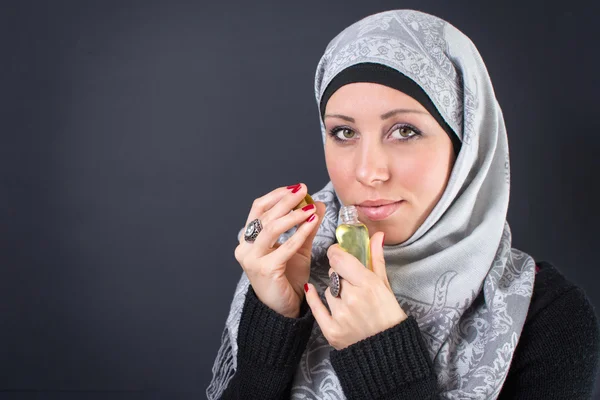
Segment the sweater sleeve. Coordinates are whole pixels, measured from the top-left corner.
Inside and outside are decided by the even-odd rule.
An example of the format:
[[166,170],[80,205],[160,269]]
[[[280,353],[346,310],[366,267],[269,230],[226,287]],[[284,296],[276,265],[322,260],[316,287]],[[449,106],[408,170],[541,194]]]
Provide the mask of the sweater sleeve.
[[339,379],[345,395],[349,399],[373,399],[384,400],[409,399],[413,400],[428,399],[436,399],[437,383],[432,364],[416,320],[410,315],[406,320],[391,328],[341,350],[332,351],[330,357],[332,365]]
[[580,288],[575,287],[566,291],[539,310],[535,314],[526,324],[519,340],[508,375],[499,398],[501,400],[529,400],[533,399],[556,400],[587,400],[592,398],[595,377],[598,371],[600,348],[600,328],[592,305]]
[[237,341],[238,347],[236,371],[221,399],[265,400],[289,398],[289,392],[291,383],[301,356],[307,344],[314,322],[314,318],[305,300],[302,305],[299,318],[287,318],[275,312],[259,300],[250,285],[247,293],[240,321]]

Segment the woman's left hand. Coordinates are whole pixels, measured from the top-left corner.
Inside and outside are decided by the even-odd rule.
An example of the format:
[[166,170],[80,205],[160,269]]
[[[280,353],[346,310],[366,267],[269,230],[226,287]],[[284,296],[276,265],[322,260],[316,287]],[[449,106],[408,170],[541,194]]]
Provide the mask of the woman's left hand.
[[407,316],[402,309],[392,291],[387,277],[383,249],[383,233],[377,232],[370,239],[373,272],[364,267],[359,260],[336,244],[329,247],[327,254],[329,258],[331,268],[330,273],[336,271],[340,277],[340,291],[338,297],[333,297],[329,289],[324,292],[331,312],[326,308],[312,283],[307,285],[306,298],[315,318],[328,342],[337,350],[342,349],[394,326],[405,320]]

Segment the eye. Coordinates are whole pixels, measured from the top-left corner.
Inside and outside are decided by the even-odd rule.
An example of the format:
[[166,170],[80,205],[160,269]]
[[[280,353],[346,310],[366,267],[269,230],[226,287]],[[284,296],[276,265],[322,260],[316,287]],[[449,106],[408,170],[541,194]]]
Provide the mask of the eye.
[[331,129],[330,134],[335,140],[340,141],[345,141],[354,138],[356,134],[352,129],[343,127],[336,127],[336,128]]
[[398,126],[392,131],[392,135],[396,134],[396,138],[400,140],[408,140],[416,137],[420,135],[420,132],[415,128],[409,125],[400,125],[402,126]]

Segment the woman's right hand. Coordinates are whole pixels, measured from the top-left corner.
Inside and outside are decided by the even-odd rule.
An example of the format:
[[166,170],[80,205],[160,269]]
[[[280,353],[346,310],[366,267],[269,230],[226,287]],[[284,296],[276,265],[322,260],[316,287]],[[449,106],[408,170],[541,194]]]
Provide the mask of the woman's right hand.
[[[247,243],[241,234],[240,243],[235,250],[235,257],[244,270],[256,295],[263,303],[276,312],[286,317],[295,318],[299,316],[300,306],[304,298],[304,285],[309,280],[312,243],[325,213],[325,203],[315,202],[315,206],[289,212],[299,204],[307,193],[307,187],[301,184],[279,188],[255,200],[245,225],[258,218],[261,222],[263,228],[253,243]],[[278,236],[299,224],[297,231],[282,245],[277,244]]]

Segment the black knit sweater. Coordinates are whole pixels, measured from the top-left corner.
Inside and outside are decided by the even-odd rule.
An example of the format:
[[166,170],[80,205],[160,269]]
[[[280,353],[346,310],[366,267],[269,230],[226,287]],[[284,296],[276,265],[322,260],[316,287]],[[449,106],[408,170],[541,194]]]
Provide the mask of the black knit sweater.
[[[582,290],[568,281],[550,263],[540,262],[528,315],[499,399],[556,399],[575,400],[591,398],[600,354],[600,327],[592,305]],[[329,357],[347,399],[412,399],[436,399],[438,388],[430,359],[415,319],[410,317],[398,325],[339,351],[333,349]],[[292,380],[314,324],[314,318],[304,301],[300,319],[286,318],[276,313],[260,302],[250,286],[247,294],[241,318],[237,340],[238,346],[237,370],[221,399],[289,399]]]

